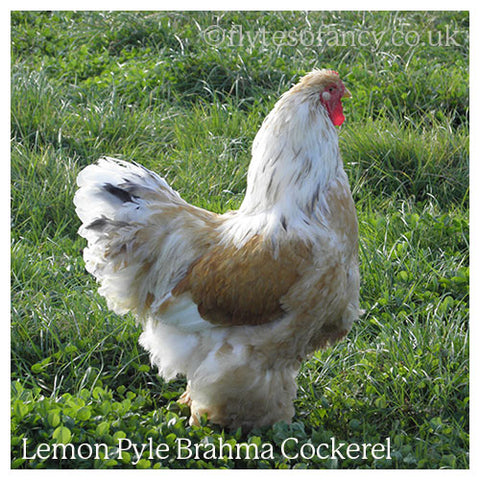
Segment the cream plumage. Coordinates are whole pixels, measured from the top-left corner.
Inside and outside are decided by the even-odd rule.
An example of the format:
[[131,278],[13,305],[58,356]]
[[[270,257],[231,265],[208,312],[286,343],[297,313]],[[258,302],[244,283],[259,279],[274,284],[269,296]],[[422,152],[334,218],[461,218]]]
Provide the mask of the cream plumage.
[[205,413],[211,421],[225,426],[251,428],[293,418],[297,374],[302,360],[309,354],[343,337],[359,314],[358,230],[355,209],[339,152],[337,134],[334,126],[343,123],[341,98],[350,95],[336,73],[329,70],[316,70],[302,78],[300,82],[283,95],[263,123],[254,141],[245,197],[239,210],[219,215],[188,204],[159,176],[138,165],[105,158],[80,172],[75,202],[82,224],[79,233],[89,241],[84,253],[87,270],[95,276],[110,308],[120,315],[131,311],[144,326],[140,342],[148,351],[161,376],[169,380],[181,373],[187,377],[187,390],[180,399],[190,405],[192,423]]

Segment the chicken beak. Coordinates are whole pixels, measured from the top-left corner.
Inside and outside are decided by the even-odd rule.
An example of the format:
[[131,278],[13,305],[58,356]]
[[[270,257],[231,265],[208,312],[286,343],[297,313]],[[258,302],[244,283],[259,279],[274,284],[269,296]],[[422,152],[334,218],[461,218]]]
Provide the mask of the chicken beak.
[[350,92],[346,87],[342,96],[342,98],[351,98],[352,96],[351,92]]

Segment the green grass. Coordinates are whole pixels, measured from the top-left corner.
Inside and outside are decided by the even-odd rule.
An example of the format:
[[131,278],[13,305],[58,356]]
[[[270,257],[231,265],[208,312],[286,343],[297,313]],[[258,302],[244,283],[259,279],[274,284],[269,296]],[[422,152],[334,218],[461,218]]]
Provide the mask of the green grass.
[[[12,467],[17,468],[469,468],[469,230],[468,13],[456,12],[250,12],[243,14],[232,12],[113,12],[13,12],[12,17],[12,145],[11,154],[12,204]],[[138,341],[139,330],[130,316],[120,318],[108,311],[94,281],[85,271],[81,254],[84,247],[72,201],[78,171],[104,154],[134,160],[161,173],[188,202],[219,212],[238,208],[244,195],[251,143],[262,120],[282,92],[311,67],[336,68],[354,95],[344,106],[347,121],[339,131],[341,148],[356,202],[360,225],[361,301],[365,314],[342,343],[318,353],[302,367],[293,425],[279,424],[248,433],[223,431],[209,424],[190,428],[186,409],[175,402],[185,386],[182,379],[167,383],[157,377]],[[114,456],[114,447],[123,436],[141,445],[150,437],[155,445],[164,443],[173,448],[177,438],[214,442],[273,444],[275,455],[266,459],[178,459],[173,455],[165,460]],[[279,454],[282,441],[290,436],[317,445],[333,437],[339,442],[376,443],[391,439],[392,459],[289,459]],[[386,32],[382,45],[277,45],[228,39],[234,31],[271,33],[308,30],[316,33],[322,24],[325,32]],[[22,459],[22,438],[28,438],[28,452],[41,443],[107,443],[113,458],[84,460]],[[219,45],[208,45],[204,34],[211,25],[220,25],[228,38]],[[455,45],[429,45],[429,32],[443,35],[455,31]],[[396,32],[412,32],[409,42],[397,46],[386,41]]]

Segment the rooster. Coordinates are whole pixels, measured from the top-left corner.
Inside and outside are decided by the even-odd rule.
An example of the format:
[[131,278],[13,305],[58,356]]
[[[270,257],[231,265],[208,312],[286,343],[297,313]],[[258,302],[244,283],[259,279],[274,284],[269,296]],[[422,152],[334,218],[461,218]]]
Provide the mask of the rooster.
[[180,374],[187,378],[186,392],[178,400],[190,406],[192,424],[206,414],[211,422],[225,427],[250,429],[292,419],[297,388],[296,377],[303,360],[318,349],[334,343],[346,335],[359,314],[358,225],[350,188],[340,155],[336,129],[344,120],[341,99],[351,95],[335,71],[314,70],[283,94],[263,123],[254,140],[245,196],[239,210],[218,214],[190,205],[159,176],[139,165],[104,157],[80,172],[75,200],[76,210],[82,222],[79,232],[88,242],[84,255],[87,270],[96,278],[109,308],[118,314],[133,313],[143,327],[139,342],[149,352],[162,377],[168,381]]

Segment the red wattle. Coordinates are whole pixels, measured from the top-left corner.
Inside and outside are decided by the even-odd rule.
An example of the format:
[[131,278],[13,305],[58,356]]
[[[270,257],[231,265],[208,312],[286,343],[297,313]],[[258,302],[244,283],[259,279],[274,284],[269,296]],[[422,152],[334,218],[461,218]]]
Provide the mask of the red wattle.
[[334,109],[330,112],[330,117],[332,121],[335,126],[340,126],[344,122],[345,118],[343,111],[342,103],[339,101],[336,105]]

